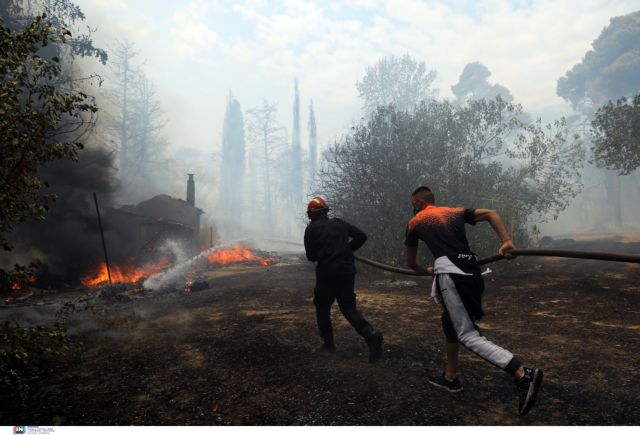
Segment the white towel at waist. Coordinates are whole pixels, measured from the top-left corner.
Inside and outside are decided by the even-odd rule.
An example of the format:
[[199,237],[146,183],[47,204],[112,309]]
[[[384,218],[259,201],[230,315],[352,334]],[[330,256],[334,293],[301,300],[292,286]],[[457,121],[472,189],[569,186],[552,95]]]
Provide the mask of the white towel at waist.
[[[465,273],[457,266],[446,256],[441,256],[436,259],[433,266],[434,274],[431,291],[431,297],[435,299],[436,304],[441,302],[439,299],[437,292],[437,275],[442,274],[472,275],[472,273]],[[481,274],[483,275],[493,272],[488,267],[487,270]]]

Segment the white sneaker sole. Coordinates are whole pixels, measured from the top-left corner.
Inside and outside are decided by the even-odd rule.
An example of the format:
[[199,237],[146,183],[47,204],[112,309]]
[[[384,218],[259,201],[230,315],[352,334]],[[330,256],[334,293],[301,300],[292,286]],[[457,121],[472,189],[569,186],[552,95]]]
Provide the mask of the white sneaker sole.
[[463,386],[458,387],[460,388],[453,389],[435,382],[428,380],[429,384],[436,387],[444,390],[448,392],[453,394],[461,392],[465,389],[464,388]]

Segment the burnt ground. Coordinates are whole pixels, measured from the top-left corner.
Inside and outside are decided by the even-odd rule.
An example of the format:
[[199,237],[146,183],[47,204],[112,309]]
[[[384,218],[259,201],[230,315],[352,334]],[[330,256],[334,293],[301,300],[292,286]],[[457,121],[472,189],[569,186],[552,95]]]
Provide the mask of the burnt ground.
[[[89,425],[640,425],[640,382],[640,265],[591,261],[524,258],[493,266],[494,273],[486,277],[485,318],[479,323],[486,336],[522,357],[527,365],[543,368],[546,379],[537,405],[528,416],[518,418],[514,385],[506,374],[462,349],[459,372],[466,389],[455,396],[429,386],[427,376],[441,372],[443,357],[439,307],[427,299],[430,279],[386,275],[360,264],[356,283],[359,305],[366,318],[386,335],[383,361],[369,365],[366,346],[334,307],[333,314],[337,353],[331,356],[314,351],[319,344],[312,302],[313,266],[305,263],[262,267],[232,267],[205,275],[210,288],[189,294],[174,292],[154,295],[126,303],[104,304],[69,325],[73,340],[83,342],[48,374],[31,380],[31,393],[20,424]],[[16,424],[16,416],[4,416],[1,424]]]

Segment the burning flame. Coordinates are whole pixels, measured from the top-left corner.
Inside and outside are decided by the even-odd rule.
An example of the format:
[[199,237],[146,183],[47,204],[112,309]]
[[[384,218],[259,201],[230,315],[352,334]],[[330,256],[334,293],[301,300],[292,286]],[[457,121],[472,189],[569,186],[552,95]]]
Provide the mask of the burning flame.
[[[163,258],[156,264],[150,265],[143,267],[137,267],[129,264],[120,266],[116,265],[110,267],[111,279],[112,283],[135,283],[161,271],[169,266],[169,259]],[[81,282],[87,286],[97,286],[104,282],[108,282],[108,276],[106,264],[103,262],[96,271],[82,279]]]
[[[11,288],[11,290],[22,290],[23,286],[21,282],[15,281],[17,282],[12,283]],[[34,285],[37,281],[37,280],[36,276],[29,276],[26,282],[30,285]]]
[[266,266],[270,264],[268,259],[257,257],[248,249],[236,243],[231,249],[220,250],[213,252],[208,255],[208,259],[209,263],[214,264],[226,265],[228,264],[245,261],[254,261],[261,265]]
[[[9,295],[3,300],[5,304],[9,304],[13,303],[16,299],[22,292],[25,288],[22,281],[18,281],[11,283],[10,289],[13,293]],[[36,276],[29,276],[26,281],[27,284],[32,286],[36,284],[37,280]]]

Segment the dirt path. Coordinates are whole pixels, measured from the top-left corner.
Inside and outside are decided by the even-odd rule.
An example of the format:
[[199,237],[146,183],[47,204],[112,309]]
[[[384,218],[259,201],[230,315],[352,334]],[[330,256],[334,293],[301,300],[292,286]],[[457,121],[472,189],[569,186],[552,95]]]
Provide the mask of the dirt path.
[[335,356],[315,353],[318,343],[312,302],[313,268],[307,264],[228,270],[206,276],[211,288],[190,294],[172,293],[106,307],[78,320],[73,337],[85,344],[50,376],[33,382],[28,424],[103,425],[185,425],[189,424],[212,425],[320,425],[639,425],[640,413],[636,400],[640,397],[640,267],[592,261],[525,259],[496,267],[497,272],[487,276],[486,315],[480,325],[486,336],[522,357],[526,363],[544,369],[546,381],[537,407],[526,418],[518,418],[514,386],[508,376],[466,351],[461,351],[461,375],[466,391],[454,396],[428,386],[425,378],[442,370],[440,309],[427,299],[429,281],[365,272],[356,277],[359,305],[368,320],[385,333],[385,357],[374,366],[366,362],[366,346],[334,308],[333,319],[338,350]]

